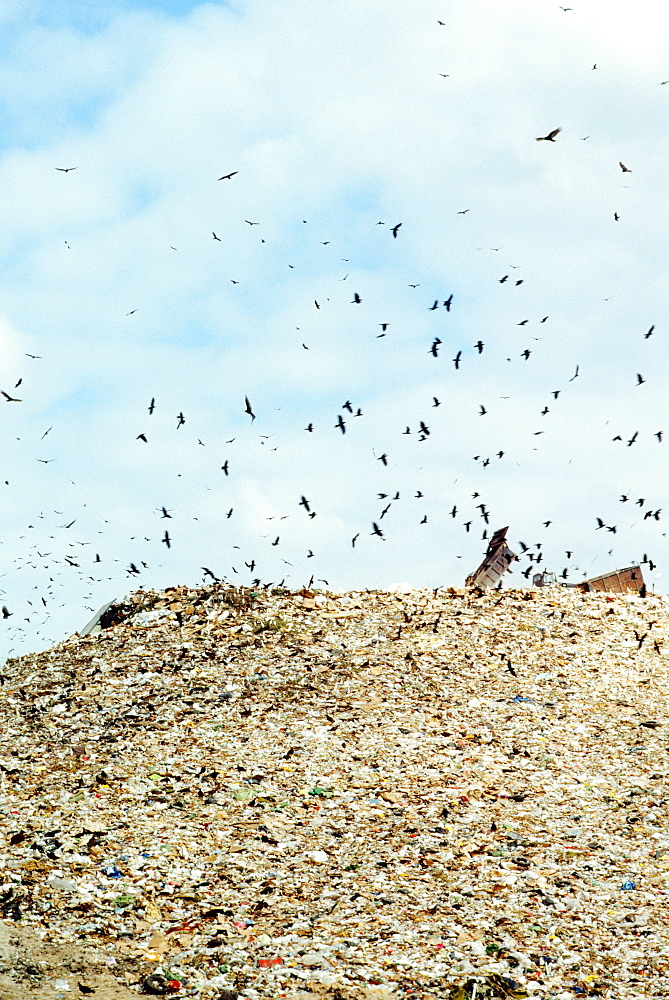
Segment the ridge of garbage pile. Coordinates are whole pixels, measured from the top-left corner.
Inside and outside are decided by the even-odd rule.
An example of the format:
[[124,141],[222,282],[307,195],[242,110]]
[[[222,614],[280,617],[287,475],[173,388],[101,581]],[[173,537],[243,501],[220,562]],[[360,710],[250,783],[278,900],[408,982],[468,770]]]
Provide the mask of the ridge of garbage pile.
[[120,984],[146,995],[350,1000],[375,997],[668,997],[669,785],[667,761],[669,608],[665,599],[561,590],[322,591],[256,590],[217,585],[135,592],[110,609],[100,633],[72,637],[50,650],[10,660],[1,668],[0,765],[2,814],[0,909],[5,922],[34,928],[46,942],[92,942],[108,954]]

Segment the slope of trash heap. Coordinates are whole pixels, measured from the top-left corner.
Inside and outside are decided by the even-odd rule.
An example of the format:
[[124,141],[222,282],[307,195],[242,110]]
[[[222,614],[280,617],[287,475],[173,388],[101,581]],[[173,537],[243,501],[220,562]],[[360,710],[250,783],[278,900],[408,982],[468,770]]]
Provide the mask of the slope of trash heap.
[[[5,925],[39,934],[44,947],[81,943],[97,948],[120,991],[103,996],[157,995],[346,1000],[375,997],[669,997],[667,679],[669,614],[666,599],[579,593],[575,590],[358,592],[346,594],[245,590],[217,584],[207,588],[134,593],[106,619],[119,622],[90,637],[75,636],[49,651],[8,661],[3,669],[0,763],[3,824],[1,906]],[[49,984],[38,962],[23,971],[37,997],[97,992],[95,969]]]

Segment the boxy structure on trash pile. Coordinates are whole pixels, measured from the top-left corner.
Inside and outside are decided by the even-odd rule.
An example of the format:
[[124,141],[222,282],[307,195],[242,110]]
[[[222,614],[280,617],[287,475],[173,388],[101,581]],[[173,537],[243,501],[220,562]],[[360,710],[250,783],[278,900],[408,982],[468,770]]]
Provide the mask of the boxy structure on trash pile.
[[637,593],[641,596],[646,596],[646,587],[640,565],[635,565],[583,581],[576,585],[585,592],[596,591],[604,591],[612,593],[630,594]]
[[516,558],[515,554],[511,551],[506,542],[506,536],[509,526],[496,530],[490,539],[485,557],[477,569],[467,577],[465,585],[479,587],[485,589],[493,587],[501,580],[504,574],[508,571],[511,564]]

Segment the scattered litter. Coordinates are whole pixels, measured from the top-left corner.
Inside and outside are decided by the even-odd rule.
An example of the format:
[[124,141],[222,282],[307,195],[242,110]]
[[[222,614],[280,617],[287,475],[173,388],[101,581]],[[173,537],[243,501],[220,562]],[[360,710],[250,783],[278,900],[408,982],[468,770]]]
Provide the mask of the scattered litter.
[[[208,588],[139,592],[110,607],[100,630],[5,664],[0,739],[2,814],[0,909],[8,928],[45,935],[44,942],[95,944],[120,990],[218,1000],[364,1000],[411,997],[462,999],[601,996],[621,1000],[668,995],[669,941],[665,916],[669,877],[666,655],[669,615],[665,598],[559,588],[335,593],[239,590],[218,583]],[[84,971],[58,981],[62,996],[86,995]]]

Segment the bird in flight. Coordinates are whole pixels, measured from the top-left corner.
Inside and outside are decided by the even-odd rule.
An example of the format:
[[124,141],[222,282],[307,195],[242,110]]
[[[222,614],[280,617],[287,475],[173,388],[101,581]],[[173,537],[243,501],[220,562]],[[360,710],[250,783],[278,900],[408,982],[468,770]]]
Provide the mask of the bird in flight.
[[154,412],[155,406],[155,398],[152,398],[149,405],[148,410],[148,411],[150,415]]
[[221,242],[222,242],[221,240],[214,231],[212,231],[212,235],[214,240]]
[[647,339],[652,335],[655,328],[655,325],[653,324],[648,331],[644,336],[644,339]]
[[393,238],[397,238],[398,231],[399,229],[402,225],[402,223],[399,223],[392,227],[391,231],[393,234]]
[[3,390],[3,391],[0,392],[7,402],[18,402],[22,401],[22,400],[11,396]]
[[637,386],[645,383],[646,380],[639,374],[637,373],[636,377],[637,379]]
[[233,171],[228,174],[222,176],[218,178],[219,181],[224,180],[228,180],[230,179],[238,173],[238,171]]
[[252,423],[255,419],[255,415],[252,410],[251,404],[247,396],[245,396],[245,413],[249,414],[252,419]]
[[622,171],[625,172],[632,172],[630,168],[628,168],[620,161],[619,160],[619,165]]
[[177,416],[178,423],[177,424],[177,429],[184,424],[185,424],[185,418],[182,412],[180,412]]
[[66,173],[77,169],[76,165],[75,167],[67,168],[55,168],[57,171]]
[[556,128],[550,132],[545,136],[541,137],[537,137],[536,141],[546,141],[555,142],[557,135],[563,130],[560,128]]
[[164,536],[161,540],[162,542],[166,544],[167,548],[171,548],[171,542],[169,534],[167,530],[166,530],[164,534]]
[[443,302],[444,307],[446,308],[447,312],[450,312],[451,305],[453,300],[453,295],[452,292],[448,299]]

